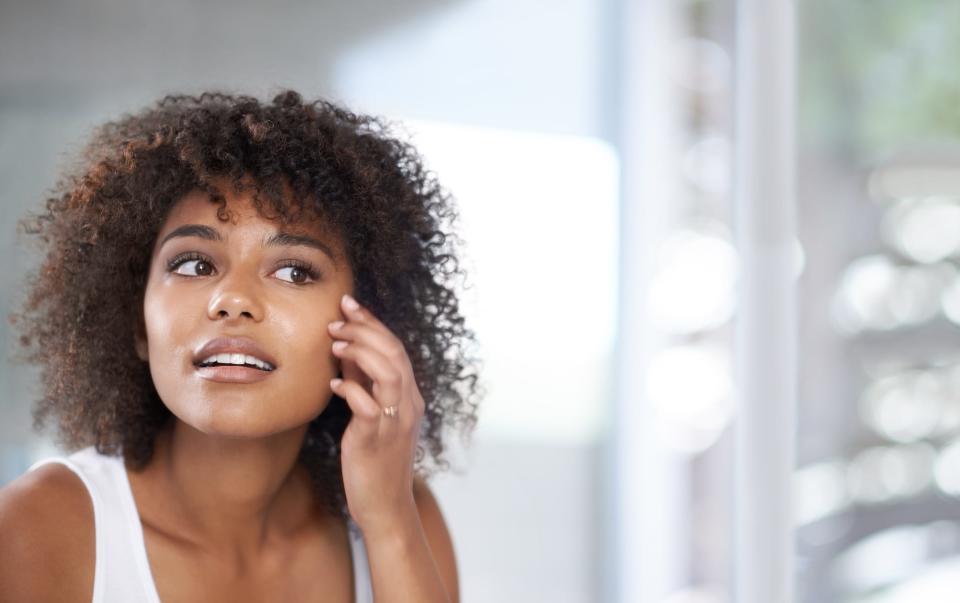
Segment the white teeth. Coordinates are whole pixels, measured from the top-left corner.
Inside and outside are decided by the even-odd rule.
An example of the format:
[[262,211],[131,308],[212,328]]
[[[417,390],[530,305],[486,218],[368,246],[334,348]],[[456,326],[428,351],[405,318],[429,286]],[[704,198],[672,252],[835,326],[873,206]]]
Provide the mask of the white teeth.
[[201,362],[200,364],[207,364],[211,363],[239,365],[252,364],[263,370],[270,371],[274,369],[272,365],[253,356],[237,353],[223,353],[212,355]]

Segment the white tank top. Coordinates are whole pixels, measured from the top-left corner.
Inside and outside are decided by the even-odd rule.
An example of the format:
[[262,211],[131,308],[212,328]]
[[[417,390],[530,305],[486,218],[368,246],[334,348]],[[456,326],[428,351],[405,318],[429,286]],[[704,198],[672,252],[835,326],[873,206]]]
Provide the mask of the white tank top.
[[[122,457],[99,454],[92,445],[65,457],[52,457],[35,462],[28,471],[47,463],[59,461],[79,476],[90,494],[94,508],[96,552],[94,586],[92,603],[160,603],[149,564],[144,543],[143,530]],[[366,552],[360,530],[349,517],[348,527],[354,571],[354,585],[357,603],[373,603],[372,586]]]

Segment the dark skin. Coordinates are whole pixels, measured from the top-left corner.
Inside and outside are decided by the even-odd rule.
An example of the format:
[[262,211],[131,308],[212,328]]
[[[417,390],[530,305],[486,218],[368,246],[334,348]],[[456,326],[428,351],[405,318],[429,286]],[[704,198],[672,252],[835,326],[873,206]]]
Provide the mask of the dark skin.
[[[334,392],[346,399],[354,415],[341,440],[343,475],[349,511],[363,533],[377,602],[459,600],[454,550],[440,509],[425,482],[414,474],[412,465],[424,406],[401,342],[364,307],[352,307],[353,275],[339,240],[314,219],[282,230],[320,240],[326,250],[305,246],[263,246],[264,240],[278,231],[278,224],[258,215],[248,195],[223,187],[234,220],[221,222],[205,193],[196,190],[174,205],[158,235],[144,297],[144,323],[135,337],[136,354],[148,364],[160,397],[174,415],[172,426],[158,437],[153,461],[141,472],[127,471],[143,525],[146,550],[162,601],[353,601],[353,579],[346,525],[315,505],[306,469],[296,461],[309,422],[325,408]],[[64,467],[50,464],[20,478],[0,492],[0,529],[8,535],[10,526],[33,526],[0,544],[0,581],[10,601],[37,600],[47,571],[58,558],[73,580],[59,581],[51,600],[88,600],[93,584],[93,513],[83,484]],[[198,377],[193,362],[194,352],[208,339],[224,335],[251,336],[275,360],[276,370],[257,383],[224,383]],[[165,238],[186,224],[208,226],[221,240],[190,236]],[[73,500],[67,514],[53,500]],[[62,548],[65,530],[77,546]],[[397,406],[396,417],[384,415],[385,406]],[[330,383],[342,371],[342,383]]]

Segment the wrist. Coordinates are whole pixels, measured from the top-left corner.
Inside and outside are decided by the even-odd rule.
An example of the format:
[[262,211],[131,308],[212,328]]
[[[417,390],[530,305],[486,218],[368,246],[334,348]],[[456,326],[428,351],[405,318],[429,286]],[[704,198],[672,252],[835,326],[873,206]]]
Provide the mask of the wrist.
[[365,543],[371,544],[380,543],[402,543],[421,535],[422,529],[415,501],[411,495],[409,500],[399,505],[394,505],[388,513],[384,513],[357,523],[359,528],[363,535]]

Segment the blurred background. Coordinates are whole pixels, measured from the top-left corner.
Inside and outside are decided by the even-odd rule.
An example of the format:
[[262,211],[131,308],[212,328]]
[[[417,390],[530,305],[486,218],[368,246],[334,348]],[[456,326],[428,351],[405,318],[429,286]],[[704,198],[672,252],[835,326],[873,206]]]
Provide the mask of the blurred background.
[[[464,601],[719,603],[734,601],[738,559],[736,506],[744,492],[735,451],[742,376],[764,372],[765,366],[738,366],[735,346],[744,259],[736,228],[736,93],[744,58],[737,55],[737,6],[734,0],[592,0],[200,1],[8,0],[0,4],[0,248],[8,267],[0,273],[0,310],[11,311],[23,276],[39,262],[14,233],[17,218],[39,206],[58,173],[95,125],[151,103],[164,94],[217,88],[268,97],[283,86],[395,120],[459,202],[465,266],[474,287],[463,292],[465,312],[480,340],[488,392],[472,444],[459,450],[455,470],[432,482],[454,537]],[[955,347],[960,298],[960,6],[927,0],[807,0],[794,6],[795,54],[785,53],[784,73],[795,77],[794,226],[785,280],[795,301],[796,347],[786,356],[797,384],[779,403],[791,405],[789,514],[791,591],[799,602],[895,603],[947,601],[960,587],[960,359]],[[35,459],[64,452],[29,426],[37,374],[6,362],[0,365],[0,486],[18,477]],[[0,334],[5,351],[15,344],[5,321]]]

